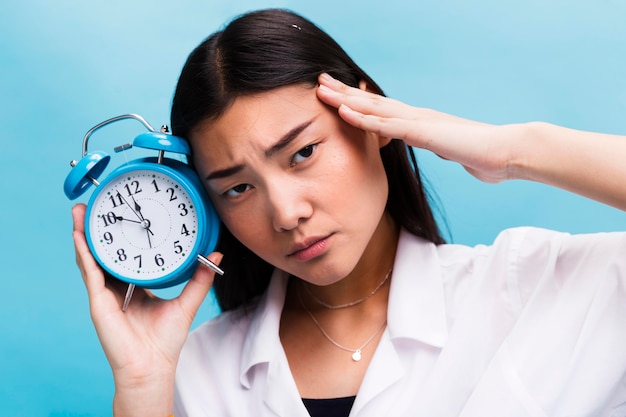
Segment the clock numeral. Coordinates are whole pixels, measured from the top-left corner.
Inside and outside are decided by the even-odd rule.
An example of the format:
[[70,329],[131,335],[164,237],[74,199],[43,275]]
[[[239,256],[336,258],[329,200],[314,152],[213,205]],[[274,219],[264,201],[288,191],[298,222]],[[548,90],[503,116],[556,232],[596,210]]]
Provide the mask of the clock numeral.
[[178,207],[181,211],[180,216],[182,216],[183,217],[187,215],[189,211],[188,210],[186,207],[185,203],[180,203],[178,206]]
[[127,256],[125,253],[124,249],[119,249],[117,252],[118,258],[120,262],[124,262],[127,258]]
[[181,230],[181,235],[189,236],[190,232],[188,230],[185,223],[184,225],[183,223]]
[[111,211],[103,215],[102,216],[101,218],[104,222],[104,226],[107,227],[112,224],[114,224],[116,223],[118,218],[117,217],[114,212]]
[[156,254],[154,259],[157,266],[159,266],[159,267],[164,265],[165,261],[160,254]]
[[133,258],[134,260],[138,260],[138,268],[142,268],[142,255],[138,255]]
[[107,233],[104,233],[103,237],[107,244],[109,244],[109,245],[113,243],[113,237],[111,233],[109,232],[105,232]]
[[176,197],[174,188],[169,188],[165,191],[168,192],[170,195],[170,197],[169,201],[173,201],[177,199],[177,195]]
[[121,195],[119,192],[115,195],[111,195],[109,198],[113,206],[113,208],[117,208],[119,206],[123,204],[123,200]]
[[179,254],[183,252],[183,248],[180,244],[179,245],[180,241],[175,241],[174,244],[174,252],[177,254]]
[[151,182],[155,189],[155,193],[161,192],[160,191],[160,189],[157,184],[156,180],[154,180]]
[[[142,190],[139,186],[139,181],[135,180],[130,183],[130,185],[125,183],[124,187],[126,190],[128,194],[128,196],[131,196],[139,193],[143,191]],[[134,187],[134,191],[131,190],[131,186]]]

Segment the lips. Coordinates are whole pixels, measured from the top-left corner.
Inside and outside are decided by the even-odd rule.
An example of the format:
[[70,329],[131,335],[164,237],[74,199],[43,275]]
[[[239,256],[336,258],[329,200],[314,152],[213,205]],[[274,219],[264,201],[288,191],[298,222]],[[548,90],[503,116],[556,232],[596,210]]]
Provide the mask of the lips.
[[322,255],[326,250],[328,246],[330,235],[325,236],[308,238],[293,245],[287,256],[292,257],[300,261],[307,261]]

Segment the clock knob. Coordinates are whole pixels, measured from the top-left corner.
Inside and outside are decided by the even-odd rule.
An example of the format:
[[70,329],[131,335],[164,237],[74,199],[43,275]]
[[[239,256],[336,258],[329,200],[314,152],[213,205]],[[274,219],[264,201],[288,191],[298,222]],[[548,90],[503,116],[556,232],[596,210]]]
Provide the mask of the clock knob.
[[188,142],[183,138],[169,134],[156,132],[146,132],[138,135],[133,142],[133,146],[138,147],[183,154],[187,155],[191,154],[190,148]]
[[110,160],[110,156],[103,152],[98,151],[86,154],[79,162],[71,161],[72,169],[66,178],[64,185],[64,191],[66,195],[71,201],[81,196],[92,184],[98,186],[98,178],[106,168]]

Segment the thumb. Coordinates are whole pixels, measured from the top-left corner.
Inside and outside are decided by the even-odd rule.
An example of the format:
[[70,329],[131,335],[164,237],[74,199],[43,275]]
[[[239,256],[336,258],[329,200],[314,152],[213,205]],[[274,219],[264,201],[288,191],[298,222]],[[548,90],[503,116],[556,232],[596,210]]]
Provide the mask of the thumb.
[[[192,277],[185,286],[179,297],[179,301],[182,307],[192,320],[195,316],[201,304],[206,297],[212,286],[214,281],[215,272],[200,263]],[[214,252],[207,257],[211,261],[218,266],[224,255],[218,252]]]

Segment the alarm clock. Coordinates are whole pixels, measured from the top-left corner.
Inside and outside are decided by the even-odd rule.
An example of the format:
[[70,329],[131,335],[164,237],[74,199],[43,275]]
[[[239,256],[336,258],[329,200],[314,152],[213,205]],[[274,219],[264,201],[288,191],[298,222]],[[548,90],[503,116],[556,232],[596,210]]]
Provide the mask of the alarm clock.
[[[64,183],[64,192],[71,201],[78,198],[94,184],[95,188],[89,199],[85,217],[85,236],[91,252],[101,267],[113,277],[129,284],[124,310],[128,304],[135,286],[153,289],[175,286],[189,279],[200,261],[222,275],[222,270],[203,256],[214,250],[219,236],[220,221],[197,175],[187,164],[176,159],[165,157],[166,152],[188,156],[191,150],[185,139],[169,134],[166,125],[157,131],[138,114],[126,114],[109,119],[93,127],[84,135],[81,160],[70,162],[72,168]],[[100,128],[125,119],[133,119],[142,123],[148,131],[135,137],[132,144],[124,144],[113,149],[117,152],[125,152],[134,147],[158,151],[154,157],[143,157],[128,161],[115,168],[100,181],[100,177],[111,160],[111,156],[103,151],[88,152],[88,141],[92,134]]]

